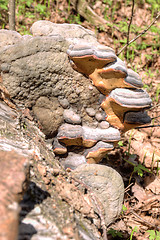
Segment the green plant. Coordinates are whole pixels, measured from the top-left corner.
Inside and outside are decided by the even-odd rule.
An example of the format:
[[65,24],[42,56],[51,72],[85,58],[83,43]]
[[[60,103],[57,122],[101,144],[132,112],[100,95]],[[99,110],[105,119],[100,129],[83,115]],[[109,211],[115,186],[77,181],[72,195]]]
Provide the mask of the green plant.
[[131,234],[130,239],[131,240],[133,239],[133,234],[136,232],[138,232],[138,227],[136,226],[132,229],[132,227],[130,227],[132,230]]
[[4,28],[8,21],[8,0],[1,0],[0,3],[0,24],[2,28]]
[[144,84],[143,87],[145,89],[147,89],[147,91],[151,88],[146,84]]
[[27,35],[25,34],[29,35],[30,33],[26,26],[22,25],[21,25],[17,28],[18,32],[19,32],[24,35]]
[[[0,8],[3,10],[8,10],[8,1],[4,0],[1,0],[0,4]],[[1,13],[0,15],[1,17]]]
[[139,164],[136,166],[135,164],[134,168],[133,173],[136,173],[136,171],[138,175],[142,177],[143,177],[143,172],[153,173],[151,171],[146,168],[146,167],[141,164]]
[[113,229],[114,228],[110,228],[108,232],[107,233],[107,234],[111,234],[113,238],[118,237],[122,238],[123,237],[122,233],[118,231]]
[[123,141],[119,141],[118,144],[120,147],[124,146]]
[[151,230],[146,231],[149,233],[149,240],[160,240],[160,232],[159,231]]
[[160,88],[160,84],[158,84],[156,91],[156,99],[155,99],[157,103],[159,100]]
[[122,208],[121,214],[125,214],[124,213],[127,209],[127,208],[123,203]]
[[[154,173],[151,171],[143,165],[139,163],[134,163],[126,159],[123,160],[125,161],[134,167],[132,172],[130,176],[129,183],[130,184],[133,174],[136,173],[141,177],[143,177],[144,172],[150,173]],[[130,156],[132,156],[131,154]]]
[[81,20],[80,14],[76,14],[78,15],[70,15],[69,18],[69,23],[74,23],[81,24],[82,23]]
[[159,166],[160,161],[158,160],[157,162],[156,175],[159,176],[160,167]]
[[[132,174],[133,176],[133,173],[137,173],[138,175],[142,177],[143,176],[143,172],[153,173],[151,171],[143,165],[139,163],[139,165],[137,162],[137,164],[125,159],[126,162],[130,164],[134,167]],[[131,154],[130,156],[132,156]]]
[[35,11],[37,12],[41,15],[43,15],[43,17],[47,17],[48,13],[47,11],[47,7],[45,5],[41,4],[37,4],[35,7]]

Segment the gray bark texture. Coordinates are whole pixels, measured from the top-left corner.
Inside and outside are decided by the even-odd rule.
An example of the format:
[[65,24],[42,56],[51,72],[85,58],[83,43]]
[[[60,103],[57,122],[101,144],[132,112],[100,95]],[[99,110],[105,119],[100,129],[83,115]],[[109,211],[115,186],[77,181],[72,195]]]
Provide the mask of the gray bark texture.
[[9,0],[9,29],[11,30],[15,30],[15,0]]

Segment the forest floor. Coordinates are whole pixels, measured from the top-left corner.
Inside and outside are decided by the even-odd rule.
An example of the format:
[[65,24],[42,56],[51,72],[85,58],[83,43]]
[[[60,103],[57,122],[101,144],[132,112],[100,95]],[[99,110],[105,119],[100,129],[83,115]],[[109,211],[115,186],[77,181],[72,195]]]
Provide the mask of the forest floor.
[[[112,166],[122,175],[125,186],[125,195],[123,208],[123,212],[118,220],[108,228],[108,239],[119,239],[142,240],[147,239],[156,240],[160,239],[160,127],[150,127],[131,130],[124,135],[123,141],[119,142],[119,146],[104,159],[102,163]],[[89,0],[89,4],[96,14],[106,21],[106,24],[99,25],[91,23],[79,14],[70,3],[75,1],[60,0],[51,2],[41,1],[38,2],[30,0],[30,4],[26,5],[24,9],[20,9],[22,2],[21,0],[17,6],[17,15],[16,30],[23,34],[28,33],[32,23],[40,19],[48,20],[57,23],[77,23],[95,32],[100,43],[112,47],[117,54],[126,42],[129,22],[132,14],[132,3],[135,1],[97,1]],[[144,84],[144,88],[149,94],[153,102],[153,107],[147,111],[152,119],[151,125],[156,125],[160,124],[160,75],[159,71],[160,67],[160,22],[157,21],[146,33],[139,38],[118,56],[126,62],[127,66],[139,73],[142,78]],[[135,5],[129,40],[134,38],[151,24],[154,20],[158,11],[157,1],[140,1]]]

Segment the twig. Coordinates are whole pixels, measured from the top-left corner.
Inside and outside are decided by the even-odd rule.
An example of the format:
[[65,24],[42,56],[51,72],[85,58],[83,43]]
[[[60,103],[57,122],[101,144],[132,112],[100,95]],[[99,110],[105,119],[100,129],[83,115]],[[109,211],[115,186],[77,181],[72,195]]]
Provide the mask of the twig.
[[136,127],[135,129],[147,128],[152,127],[160,127],[160,124],[156,125],[154,125],[144,126]]
[[154,228],[155,229],[159,231],[160,229],[160,227],[153,224],[140,217],[139,215],[132,210],[129,211],[134,215],[139,219],[140,219],[142,223],[144,223],[149,226]]
[[159,114],[158,116],[150,118],[153,119],[151,120],[159,118],[160,116]]
[[87,189],[90,193],[90,195],[92,199],[94,202],[99,214],[101,222],[101,226],[103,231],[103,238],[104,240],[108,240],[107,235],[106,227],[104,218],[103,209],[100,209],[103,207],[99,205],[97,199],[97,198],[89,186],[85,184],[82,180],[78,179],[73,175],[71,175],[71,177],[72,179],[80,184]]
[[132,183],[128,185],[125,189],[125,193],[129,191],[131,186],[135,183]]
[[148,110],[152,110],[157,107],[160,106],[160,102],[159,104],[157,104],[154,106],[148,109]]
[[127,40],[127,45],[129,42],[130,29],[132,22],[134,11],[134,6],[135,2],[136,1],[132,0],[132,8],[130,21],[128,27]]
[[129,43],[124,45],[117,54],[117,56],[125,49],[132,43],[135,41],[149,30],[150,27],[157,21],[160,16],[160,12],[159,11],[156,17],[149,26],[138,35],[133,39],[130,41],[129,42]]

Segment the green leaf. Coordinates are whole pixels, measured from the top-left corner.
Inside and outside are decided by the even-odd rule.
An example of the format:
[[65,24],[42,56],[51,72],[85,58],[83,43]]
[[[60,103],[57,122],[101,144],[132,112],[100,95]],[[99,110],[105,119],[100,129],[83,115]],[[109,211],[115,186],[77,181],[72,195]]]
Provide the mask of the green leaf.
[[141,176],[142,178],[143,174],[143,171],[137,166],[134,167],[134,172],[137,172],[139,176]]
[[8,7],[5,5],[0,5],[0,8],[3,10],[8,10]]
[[124,211],[128,210],[127,209],[127,208],[124,204],[122,207],[123,212]]
[[123,141],[119,141],[118,144],[119,146],[123,146]]
[[107,233],[112,235],[113,238],[117,237],[117,236],[121,238],[123,237],[122,233],[118,231],[113,229],[114,228],[110,228],[108,232]]
[[160,240],[160,232],[158,231],[156,231],[156,236],[157,234],[156,239],[156,240]]
[[121,214],[125,214],[124,213],[127,209],[127,207],[126,207],[123,205],[122,204],[122,209]]
[[151,173],[150,169],[149,171],[148,169],[149,168],[147,168],[141,164],[138,164],[138,166],[136,166],[144,171],[149,172],[147,173]]
[[149,240],[155,240],[156,235],[154,230],[150,230],[146,231],[149,233]]

